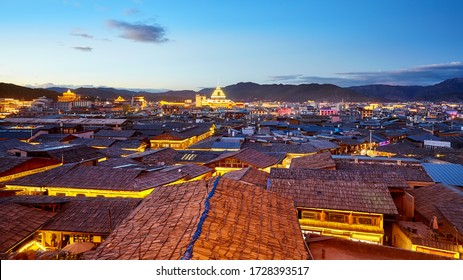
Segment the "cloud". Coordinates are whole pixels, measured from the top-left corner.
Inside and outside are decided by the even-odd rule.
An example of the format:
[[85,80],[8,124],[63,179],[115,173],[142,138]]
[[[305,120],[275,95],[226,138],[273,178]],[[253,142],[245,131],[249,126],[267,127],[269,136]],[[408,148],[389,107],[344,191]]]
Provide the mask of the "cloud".
[[286,81],[297,80],[304,76],[300,74],[296,74],[294,75],[282,75],[270,76],[270,81]]
[[85,52],[91,52],[93,49],[94,48],[88,47],[72,47],[73,49]]
[[139,10],[134,8],[129,8],[131,9],[126,9],[124,12],[124,13],[126,16],[130,16],[135,15],[140,13],[140,11]]
[[288,75],[270,76],[270,81],[277,82],[281,82],[297,84],[306,83],[328,83],[346,87],[350,86],[376,84],[401,85],[430,85],[438,83],[444,80],[459,77],[463,77],[463,62],[449,62],[451,63],[434,64],[417,66],[409,68],[386,71],[347,72],[335,73],[333,77],[306,76],[302,75]]
[[159,25],[137,24],[133,24],[121,21],[112,20],[108,20],[107,23],[110,28],[121,30],[120,38],[130,39],[138,42],[161,43],[169,41],[165,36],[165,29]]
[[77,30],[73,30],[70,34],[70,35],[75,36],[81,37],[89,39],[91,39],[95,38],[91,35]]
[[362,72],[352,72],[336,73],[347,79],[362,82],[366,82],[369,84],[382,84],[405,85],[428,85],[437,83],[447,79],[458,77],[463,77],[463,63],[459,62],[452,62],[448,63],[424,65],[403,69],[388,71]]

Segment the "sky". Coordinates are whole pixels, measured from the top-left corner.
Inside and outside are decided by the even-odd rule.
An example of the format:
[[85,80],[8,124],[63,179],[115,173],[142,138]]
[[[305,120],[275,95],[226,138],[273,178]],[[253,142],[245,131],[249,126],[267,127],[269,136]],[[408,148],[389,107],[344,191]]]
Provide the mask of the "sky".
[[463,1],[457,0],[338,0],[288,0],[282,1],[264,0],[223,0],[219,1],[201,0],[190,1],[184,0],[0,0],[0,82],[39,87],[54,86],[74,87],[83,86],[105,86],[118,88],[147,89],[198,90],[205,87],[224,86],[242,82],[270,84],[332,83],[341,86],[372,84],[417,85],[431,85],[449,78],[463,77]]

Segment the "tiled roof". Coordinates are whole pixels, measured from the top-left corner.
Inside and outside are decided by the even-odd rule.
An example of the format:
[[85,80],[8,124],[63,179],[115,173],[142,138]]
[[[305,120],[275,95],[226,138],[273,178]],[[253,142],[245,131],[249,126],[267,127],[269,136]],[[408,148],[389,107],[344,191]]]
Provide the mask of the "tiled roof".
[[33,186],[40,187],[44,187],[58,178],[62,176],[72,169],[78,165],[76,164],[64,164],[64,165],[42,172],[19,178],[7,182],[4,184],[10,185]]
[[256,185],[264,189],[266,189],[267,184],[269,176],[269,173],[250,167],[248,167],[240,170],[232,171],[228,172],[222,176],[225,178],[240,181]]
[[133,137],[136,133],[136,131],[134,130],[101,130],[94,134],[95,139],[96,138],[100,138],[119,137],[128,138]]
[[169,148],[166,148],[162,149],[146,149],[145,151],[141,152],[134,152],[134,153],[127,156],[126,157],[126,158],[133,159],[141,159],[147,156],[158,152],[165,149],[171,149]]
[[291,162],[290,168],[299,168],[318,169],[335,168],[336,164],[332,158],[330,152],[322,152],[324,153],[320,153],[314,154],[292,159]]
[[306,154],[315,153],[319,150],[309,143],[305,144],[294,144],[276,143],[272,143],[269,145],[263,145],[259,143],[246,142],[242,144],[242,148],[251,148],[258,151],[268,153],[272,153],[277,152],[281,153],[302,154]]
[[114,190],[134,190],[133,182],[141,172],[141,170],[129,169],[120,169],[95,166],[78,166],[68,171],[68,172],[48,183],[48,186],[53,187],[63,187],[87,189]]
[[136,149],[140,147],[140,146],[147,145],[143,140],[137,139],[133,139],[129,140],[119,140],[115,142],[112,146],[113,147],[124,149]]
[[220,141],[220,137],[211,137],[196,143],[188,147],[190,149],[211,149],[214,142],[219,141]]
[[[158,188],[151,194],[131,213],[96,251],[90,258],[95,259],[178,259],[187,256],[192,259],[308,259],[308,254],[305,248],[292,201],[265,190],[224,178],[215,178],[205,181],[195,181],[182,184]],[[193,239],[195,232],[199,233]]]
[[452,202],[448,202],[444,204],[437,205],[438,212],[440,213],[443,218],[447,219],[450,223],[456,227],[459,233],[463,235],[463,203],[461,202],[457,203],[459,202],[454,203]]
[[300,180],[311,179],[315,180],[337,182],[341,183],[346,182],[356,182],[364,184],[371,184],[391,188],[409,188],[404,179],[400,174],[389,172],[373,171],[367,172],[359,171],[331,170],[302,169],[296,168],[287,169],[283,168],[272,168],[270,172],[270,178],[279,179],[295,179]]
[[[291,197],[294,199],[296,207],[319,208],[353,211],[388,214],[398,214],[397,210],[387,186],[380,183],[366,183],[358,180],[344,179],[333,180],[328,178],[334,178],[325,173],[326,179],[319,176],[304,177],[299,175],[282,177],[275,178],[274,173],[274,169],[272,169],[269,190],[274,191],[282,195]],[[317,174],[327,170],[311,170],[297,169],[296,171],[302,170],[307,171],[313,171],[313,174]]]
[[17,148],[23,148],[32,146],[17,139],[12,139],[8,140],[1,140],[0,143],[0,151],[6,151],[10,149]]
[[97,150],[88,147],[84,145],[80,145],[66,144],[57,143],[52,145],[48,145],[42,144],[33,146],[27,149],[21,149],[27,151],[29,156],[43,157],[47,155],[50,157],[62,160],[66,163],[75,163],[90,160],[100,159],[105,157],[102,153]]
[[226,139],[222,139],[219,137],[211,137],[209,140],[209,138],[188,147],[188,149],[214,149],[235,150],[239,150],[241,147],[241,142],[239,141],[226,141]]
[[30,158],[9,157],[8,157],[1,157],[0,160],[0,174],[6,172],[11,169],[23,163],[27,162]]
[[175,158],[174,160],[175,156],[179,153],[177,151],[171,148],[166,148],[164,149],[160,149],[155,152],[145,156],[141,159],[142,163],[152,165],[172,165],[176,163]]
[[438,212],[436,207],[441,207],[449,203],[455,203],[463,205],[463,191],[456,187],[446,186],[441,184],[437,184],[432,186],[417,188],[412,191],[412,195],[414,196],[415,207],[415,211],[429,221],[431,221],[432,217],[436,215],[439,221],[442,218],[441,213]]
[[54,196],[38,195],[18,195],[14,196],[0,197],[0,204],[19,204],[25,206],[40,206],[45,204],[49,205],[54,204],[58,205],[59,204],[64,204],[68,202],[72,199],[79,198],[77,197]]
[[78,138],[77,137],[70,134],[42,134],[34,138],[33,142],[45,143],[56,142],[64,142],[72,140],[76,138]]
[[437,240],[433,238],[433,230],[421,222],[403,221],[399,221],[395,223],[402,231],[411,241],[414,245],[420,245],[439,249],[444,250],[457,252],[459,250],[455,244],[449,243],[446,239],[446,242],[442,242],[442,240]]
[[79,138],[72,141],[70,142],[73,144],[81,144],[85,145],[89,147],[109,147],[114,144],[117,140],[113,139],[97,138]]
[[132,210],[140,203],[141,199],[121,198],[93,198],[79,197],[69,201],[64,206],[52,220],[42,227],[43,230],[87,233],[107,235],[116,228],[119,223],[129,215]]
[[100,150],[106,157],[115,158],[125,156],[132,153],[132,151],[125,150],[117,147],[108,147],[108,148]]
[[328,237],[320,240],[309,243],[309,247],[315,260],[352,260],[356,261],[363,260],[450,260],[442,256],[441,256],[414,251],[404,249],[381,245],[355,241],[346,238]]
[[31,186],[54,187],[61,187],[85,189],[119,190],[137,191],[134,185],[135,179],[142,171],[134,169],[118,169],[106,167],[94,166],[86,166],[71,164],[65,164],[65,165],[43,172],[16,179],[8,182],[9,185]]
[[122,158],[110,158],[104,161],[98,163],[98,166],[110,167],[115,168],[134,168],[145,169],[149,168],[149,166],[141,164],[140,162],[124,157]]
[[167,167],[158,171],[151,172],[147,175],[141,176],[136,179],[136,184],[137,188],[143,189],[161,186],[164,185],[169,184],[181,179],[188,180],[194,178],[212,171],[212,169],[205,166],[201,166],[193,164],[186,164],[184,165],[179,165],[175,166]]
[[180,179],[188,180],[212,171],[210,168],[193,164],[181,165],[155,170],[149,170],[150,166],[146,166],[147,171],[143,171],[142,168],[114,168],[103,166],[90,166],[70,164],[65,165],[43,172],[20,178],[7,182],[8,185],[30,186],[53,187],[60,187],[82,189],[113,190],[118,191],[140,191],[175,182]]
[[155,136],[151,138],[152,140],[163,139],[167,135],[171,136],[174,139],[180,140],[190,138],[194,136],[198,136],[203,134],[209,131],[213,125],[209,123],[199,123],[195,124],[189,123],[166,123],[161,125],[165,132],[161,135]]
[[421,164],[410,164],[402,163],[399,165],[392,161],[390,163],[384,162],[385,163],[363,162],[355,163],[355,160],[343,160],[335,159],[336,165],[336,170],[352,171],[356,171],[364,173],[381,173],[396,174],[393,176],[398,176],[407,181],[434,182],[430,176],[429,176]]
[[328,140],[312,139],[311,140],[310,138],[309,143],[319,150],[335,149],[339,148],[339,145]]
[[203,163],[208,162],[216,158],[220,155],[224,153],[223,152],[201,151],[182,150],[178,150],[176,155],[174,156],[174,160],[178,163]]
[[248,148],[246,148],[239,151],[227,153],[223,154],[216,158],[204,164],[208,165],[215,163],[223,159],[228,158],[233,158],[246,163],[257,168],[263,168],[271,166],[277,164],[280,160],[277,158],[255,150]]
[[0,252],[6,252],[23,240],[32,234],[57,213],[50,212],[30,207],[14,204],[0,204],[0,216],[2,217],[0,220]]

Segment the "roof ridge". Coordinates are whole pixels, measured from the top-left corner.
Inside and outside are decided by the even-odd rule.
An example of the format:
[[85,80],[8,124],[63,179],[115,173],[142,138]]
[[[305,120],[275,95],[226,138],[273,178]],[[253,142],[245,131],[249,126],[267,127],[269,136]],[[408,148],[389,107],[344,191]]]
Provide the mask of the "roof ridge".
[[210,200],[213,196],[221,178],[219,175],[214,182],[213,188],[211,190],[208,194],[205,201],[205,208],[202,214],[201,214],[199,222],[196,230],[194,234],[193,233],[193,238],[191,239],[186,251],[185,250],[183,257],[180,259],[185,260],[189,260],[192,258],[193,254],[193,248],[195,244],[195,243],[201,234],[203,225],[205,220],[207,219],[210,208]]

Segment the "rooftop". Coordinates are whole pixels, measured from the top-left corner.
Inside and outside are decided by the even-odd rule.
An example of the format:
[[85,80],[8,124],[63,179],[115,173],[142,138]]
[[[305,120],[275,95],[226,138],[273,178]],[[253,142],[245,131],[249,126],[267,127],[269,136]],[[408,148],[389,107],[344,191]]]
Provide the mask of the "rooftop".
[[324,237],[318,239],[314,237],[313,240],[308,243],[310,250],[315,260],[447,260],[447,258],[441,257],[436,255],[428,254],[407,250],[386,246],[355,241],[342,238],[330,237]]
[[[332,171],[322,170],[318,170],[300,169],[290,170],[285,174],[279,171],[285,169],[271,169],[269,190],[274,191],[282,195],[293,198],[295,203],[296,207],[315,208],[319,208],[362,212],[388,214],[394,215],[399,214],[386,184],[380,183],[365,182],[357,179],[345,177],[334,179]],[[317,174],[312,176],[309,174]],[[322,176],[317,175],[322,173]],[[344,174],[349,176],[349,173]],[[283,174],[283,176],[278,175]]]
[[320,169],[335,168],[336,164],[334,160],[332,159],[331,154],[330,152],[323,152],[321,153],[313,154],[297,158],[292,158],[290,168],[301,168],[316,169]]
[[0,216],[2,217],[0,220],[0,252],[4,253],[10,250],[20,242],[34,233],[39,229],[56,214],[51,212],[17,204],[0,204]]
[[230,171],[223,175],[224,178],[228,178],[230,179],[248,183],[255,185],[264,189],[266,189],[267,183],[268,183],[268,179],[270,174],[266,172],[265,172],[251,167],[247,167],[240,170]]
[[463,165],[459,164],[442,164],[426,163],[422,163],[422,165],[426,171],[433,180],[434,182],[448,184],[448,185],[463,186]]
[[207,165],[215,163],[223,159],[229,158],[233,158],[246,163],[254,167],[259,168],[265,168],[276,164],[281,160],[278,158],[249,148],[245,148],[238,151],[234,152],[225,153],[208,162],[204,163]]
[[95,259],[125,260],[130,259],[233,259],[239,260],[256,259],[308,259],[308,254],[304,245],[294,208],[291,200],[253,186],[224,178],[219,177],[208,180],[190,182],[156,189],[131,213],[96,251],[90,258]]

